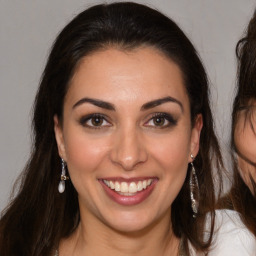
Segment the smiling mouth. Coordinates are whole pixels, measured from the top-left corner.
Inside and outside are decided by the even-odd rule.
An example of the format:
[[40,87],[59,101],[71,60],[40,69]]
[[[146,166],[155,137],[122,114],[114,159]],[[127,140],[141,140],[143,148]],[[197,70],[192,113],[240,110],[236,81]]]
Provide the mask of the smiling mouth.
[[99,181],[103,187],[104,191],[105,191],[107,196],[115,202],[121,205],[126,206],[130,206],[135,205],[141,203],[148,198],[154,189],[157,182],[158,182],[158,178],[154,177],[150,177],[146,178],[125,179],[121,178],[113,178],[99,179]]
[[135,182],[127,182],[121,181],[123,182],[108,180],[104,180],[103,178],[103,181],[108,187],[116,192],[121,195],[128,196],[132,196],[136,194],[136,193],[146,189],[152,184],[153,180],[154,179],[148,179],[142,180]]

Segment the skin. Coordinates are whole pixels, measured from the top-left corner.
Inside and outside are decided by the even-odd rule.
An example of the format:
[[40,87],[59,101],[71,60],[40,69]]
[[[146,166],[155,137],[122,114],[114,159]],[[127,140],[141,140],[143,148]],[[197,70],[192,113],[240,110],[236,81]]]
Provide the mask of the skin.
[[[72,236],[62,241],[59,250],[61,256],[68,255],[163,255],[174,255],[178,254],[179,239],[174,236],[171,226],[171,205],[179,192],[185,180],[188,164],[192,161],[190,154],[197,155],[199,148],[200,133],[202,126],[202,119],[200,114],[197,118],[194,127],[191,127],[189,100],[184,84],[181,71],[177,65],[158,51],[148,46],[130,51],[124,51],[113,48],[97,52],[85,57],[76,71],[72,80],[64,102],[63,121],[61,125],[56,115],[54,118],[56,138],[60,155],[67,163],[71,180],[78,193],[81,221],[79,226]],[[157,178],[157,182],[152,192],[148,198],[139,204],[128,206],[120,205],[108,197],[98,179],[109,177],[135,178],[149,176]],[[142,108],[146,103],[167,97],[173,97],[177,102],[165,102],[147,109]],[[110,103],[115,110],[107,109],[97,106],[90,102],[83,102],[83,98],[95,99]],[[93,113],[99,113],[105,116],[98,127],[93,126],[95,120],[83,118]],[[168,113],[176,122],[170,122],[163,116],[159,125],[154,117],[155,113]]]
[[251,114],[251,119],[254,130],[252,129],[250,121],[246,119],[245,110],[239,112],[234,134],[234,141],[236,146],[237,152],[237,156],[240,174],[242,178],[253,194],[253,188],[250,177],[256,182],[256,135],[254,131],[256,131],[256,103],[255,101],[253,107]]

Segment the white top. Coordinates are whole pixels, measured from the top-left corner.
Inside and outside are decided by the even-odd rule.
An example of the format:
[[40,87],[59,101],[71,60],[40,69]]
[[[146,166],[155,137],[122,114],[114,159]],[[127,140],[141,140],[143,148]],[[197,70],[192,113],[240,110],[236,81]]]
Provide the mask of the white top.
[[[254,235],[246,228],[240,219],[239,215],[237,212],[230,210],[217,210],[216,213],[215,223],[216,227],[215,228],[215,232],[213,240],[212,248],[208,255],[209,256],[256,256],[256,239]],[[199,254],[194,251],[192,247],[190,247],[192,256],[199,256]]]

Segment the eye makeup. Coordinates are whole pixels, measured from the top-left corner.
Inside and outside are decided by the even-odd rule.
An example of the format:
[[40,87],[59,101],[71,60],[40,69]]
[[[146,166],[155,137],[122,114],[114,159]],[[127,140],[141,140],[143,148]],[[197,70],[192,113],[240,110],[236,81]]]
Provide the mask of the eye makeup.
[[177,121],[179,121],[171,115],[171,114],[163,112],[156,112],[158,113],[153,113],[150,117],[150,119],[144,124],[146,127],[153,128],[162,129],[175,126],[177,125]]
[[108,119],[105,115],[98,113],[93,113],[91,114],[90,114],[83,116],[79,119],[79,123],[83,126],[87,128],[94,129],[99,129],[112,126],[112,125],[108,120]]
[[[178,121],[178,118],[174,117],[172,114],[164,112],[157,112],[149,115],[146,119],[147,121],[143,123],[143,126],[153,129],[161,129],[170,128],[176,126]],[[93,113],[82,116],[79,120],[79,124],[86,128],[93,129],[100,129],[113,126],[112,125],[111,121],[110,123],[110,118],[103,114],[99,113]]]

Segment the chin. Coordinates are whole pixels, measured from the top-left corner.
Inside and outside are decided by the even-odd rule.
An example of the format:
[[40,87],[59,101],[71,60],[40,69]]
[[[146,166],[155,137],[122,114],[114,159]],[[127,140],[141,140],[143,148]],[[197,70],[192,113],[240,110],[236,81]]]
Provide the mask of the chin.
[[131,233],[129,234],[136,233],[142,233],[147,230],[154,226],[155,223],[157,223],[157,218],[147,214],[148,213],[142,212],[144,213],[136,213],[128,212],[130,213],[125,212],[127,213],[112,214],[111,219],[107,218],[106,220],[106,224],[112,229],[122,233]]
[[145,212],[136,213],[136,214],[131,212],[127,213],[128,212],[117,215],[113,215],[111,219],[109,219],[108,224],[108,226],[117,231],[122,233],[133,234],[142,234],[145,232],[147,232],[159,222],[161,217],[156,216],[154,216],[151,211],[149,215],[149,211],[143,211]]

